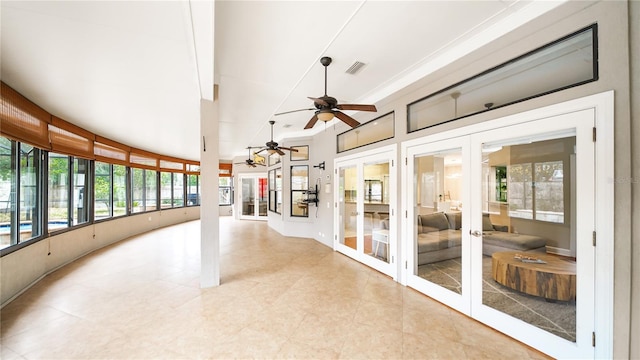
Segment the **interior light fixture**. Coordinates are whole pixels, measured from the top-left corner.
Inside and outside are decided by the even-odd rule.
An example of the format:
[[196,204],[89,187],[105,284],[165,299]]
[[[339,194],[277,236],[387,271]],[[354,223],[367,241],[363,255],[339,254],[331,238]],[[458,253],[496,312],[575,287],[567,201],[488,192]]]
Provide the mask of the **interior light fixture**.
[[326,112],[320,111],[317,115],[318,119],[325,122],[332,120],[334,117],[334,115],[332,111]]

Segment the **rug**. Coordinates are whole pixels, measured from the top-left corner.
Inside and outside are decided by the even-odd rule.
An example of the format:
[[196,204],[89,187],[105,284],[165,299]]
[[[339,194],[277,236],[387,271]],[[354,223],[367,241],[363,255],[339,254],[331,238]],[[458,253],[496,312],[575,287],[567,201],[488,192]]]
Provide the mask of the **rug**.
[[[525,294],[508,288],[494,281],[491,275],[491,257],[483,256],[483,304],[505,313],[565,339],[575,342],[576,322],[576,312],[575,301],[565,302],[549,302],[542,298]],[[461,259],[458,258],[420,266],[418,268],[418,276],[437,284],[461,295]]]

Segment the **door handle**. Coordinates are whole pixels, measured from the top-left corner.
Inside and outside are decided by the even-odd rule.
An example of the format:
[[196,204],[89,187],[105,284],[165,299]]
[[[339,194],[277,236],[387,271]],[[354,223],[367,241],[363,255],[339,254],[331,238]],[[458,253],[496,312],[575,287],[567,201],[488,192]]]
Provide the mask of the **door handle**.
[[470,235],[474,236],[475,237],[480,237],[482,236],[482,232],[477,230],[473,231],[470,230]]

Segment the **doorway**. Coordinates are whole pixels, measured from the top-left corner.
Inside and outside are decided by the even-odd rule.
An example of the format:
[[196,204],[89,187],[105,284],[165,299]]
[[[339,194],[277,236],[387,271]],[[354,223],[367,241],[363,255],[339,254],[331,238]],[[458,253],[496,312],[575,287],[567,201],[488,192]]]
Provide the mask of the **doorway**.
[[[402,245],[407,266],[404,276],[407,285],[465,314],[554,357],[592,358],[610,352],[612,342],[606,340],[598,349],[592,344],[596,333],[606,337],[610,334],[612,314],[610,294],[612,278],[610,271],[600,271],[612,267],[611,244],[594,247],[595,229],[611,229],[613,205],[608,201],[597,201],[613,191],[603,174],[596,170],[598,162],[603,170],[612,162],[611,129],[607,124],[607,109],[613,96],[604,94],[531,112],[409,141],[402,145],[405,159],[403,196],[407,205],[407,217],[403,225],[405,241]],[[596,126],[605,134],[599,150],[594,136]]]
[[395,239],[396,169],[395,165],[396,151],[395,146],[391,146],[335,160],[336,193],[335,230],[336,238],[334,249],[396,279],[397,275],[396,256],[397,243]]
[[240,208],[239,215],[239,219],[250,220],[268,220],[267,210],[268,202],[267,179],[267,174],[239,174],[239,204]]

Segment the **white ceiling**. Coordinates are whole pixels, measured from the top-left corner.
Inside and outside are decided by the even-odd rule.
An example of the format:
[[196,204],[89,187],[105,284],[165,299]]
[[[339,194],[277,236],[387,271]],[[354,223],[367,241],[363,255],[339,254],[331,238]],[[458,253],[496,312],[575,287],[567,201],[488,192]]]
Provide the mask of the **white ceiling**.
[[[313,112],[301,112],[273,117],[274,113],[313,107],[307,96],[319,97],[324,93],[324,71],[318,60],[324,55],[334,58],[328,69],[328,93],[343,103],[374,103],[555,7],[561,3],[552,1],[217,1],[213,4],[207,1],[3,1],[1,5],[1,76],[3,81],[53,114],[105,137],[149,151],[195,160],[199,159],[200,98],[212,99],[213,83],[219,84],[220,159],[230,160],[237,156],[246,157],[246,147],[263,145],[270,138],[268,120],[276,120],[275,139],[310,136],[325,128],[319,121],[314,129],[301,131]],[[356,60],[368,64],[354,76],[344,72]]]

